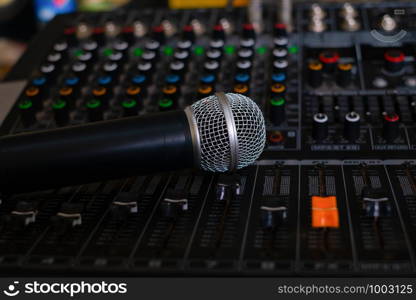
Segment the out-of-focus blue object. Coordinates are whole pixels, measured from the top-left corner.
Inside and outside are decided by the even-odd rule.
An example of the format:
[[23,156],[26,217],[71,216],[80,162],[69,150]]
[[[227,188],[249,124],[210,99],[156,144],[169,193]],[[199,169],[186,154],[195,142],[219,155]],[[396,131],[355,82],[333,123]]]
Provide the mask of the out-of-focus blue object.
[[54,18],[58,14],[68,13],[76,11],[77,5],[76,0],[35,0],[35,8],[37,19],[41,22],[47,22]]

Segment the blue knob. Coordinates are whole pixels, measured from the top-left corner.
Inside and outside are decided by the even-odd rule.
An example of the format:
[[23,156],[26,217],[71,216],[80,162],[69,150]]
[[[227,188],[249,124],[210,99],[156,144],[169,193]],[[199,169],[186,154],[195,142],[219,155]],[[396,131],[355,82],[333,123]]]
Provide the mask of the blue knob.
[[166,76],[165,79],[166,82],[172,84],[178,83],[180,79],[180,76],[176,74],[170,74]]
[[201,77],[201,82],[207,84],[213,83],[215,80],[215,75],[211,74],[208,74]]
[[33,78],[33,82],[32,80],[33,85],[40,86],[45,84],[46,82],[46,78],[44,77],[38,77],[34,79]]
[[146,80],[146,76],[141,74],[139,75],[137,75],[132,78],[131,81],[136,84],[140,84],[145,82]]
[[250,79],[250,75],[246,73],[240,73],[235,75],[235,81],[242,83],[245,83],[249,81]]
[[272,76],[272,80],[275,82],[284,82],[286,79],[286,75],[283,73],[276,73],[278,74],[273,74]]
[[98,83],[101,85],[106,85],[111,83],[112,79],[112,77],[110,76],[102,76],[98,78]]
[[78,84],[79,80],[79,78],[77,77],[70,77],[65,80],[66,85],[73,86],[77,84]]

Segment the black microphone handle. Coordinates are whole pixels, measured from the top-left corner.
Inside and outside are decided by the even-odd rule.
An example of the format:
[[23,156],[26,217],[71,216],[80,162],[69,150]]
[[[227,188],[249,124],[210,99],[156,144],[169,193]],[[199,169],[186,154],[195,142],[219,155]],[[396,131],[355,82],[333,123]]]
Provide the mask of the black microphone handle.
[[162,113],[94,123],[51,130],[7,136],[0,138],[0,193],[17,193],[104,180],[124,177],[158,171],[166,171],[193,167],[193,149],[191,133],[185,111],[174,111]]

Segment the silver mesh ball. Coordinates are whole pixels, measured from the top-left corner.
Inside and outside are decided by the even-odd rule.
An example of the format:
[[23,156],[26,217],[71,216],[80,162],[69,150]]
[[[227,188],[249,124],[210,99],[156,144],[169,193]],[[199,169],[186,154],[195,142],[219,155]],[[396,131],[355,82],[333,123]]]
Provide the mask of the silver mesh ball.
[[[221,105],[217,96],[213,95],[196,102],[191,107],[199,133],[200,147],[201,168],[206,171],[223,172],[228,171],[232,168],[231,163],[231,149],[228,129],[226,119]],[[254,162],[260,155],[263,151],[266,139],[265,122],[262,113],[257,105],[248,97],[238,94],[228,93],[226,96],[235,123],[237,146],[237,157],[236,168],[240,169]]]

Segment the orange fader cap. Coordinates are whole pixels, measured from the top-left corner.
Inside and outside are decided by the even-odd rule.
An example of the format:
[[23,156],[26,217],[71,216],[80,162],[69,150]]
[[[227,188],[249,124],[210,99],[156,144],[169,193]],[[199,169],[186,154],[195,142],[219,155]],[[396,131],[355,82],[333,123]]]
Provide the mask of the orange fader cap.
[[339,228],[339,214],[337,206],[337,201],[335,196],[328,196],[324,197],[320,196],[312,196],[312,227],[316,228],[329,227],[335,228]]

